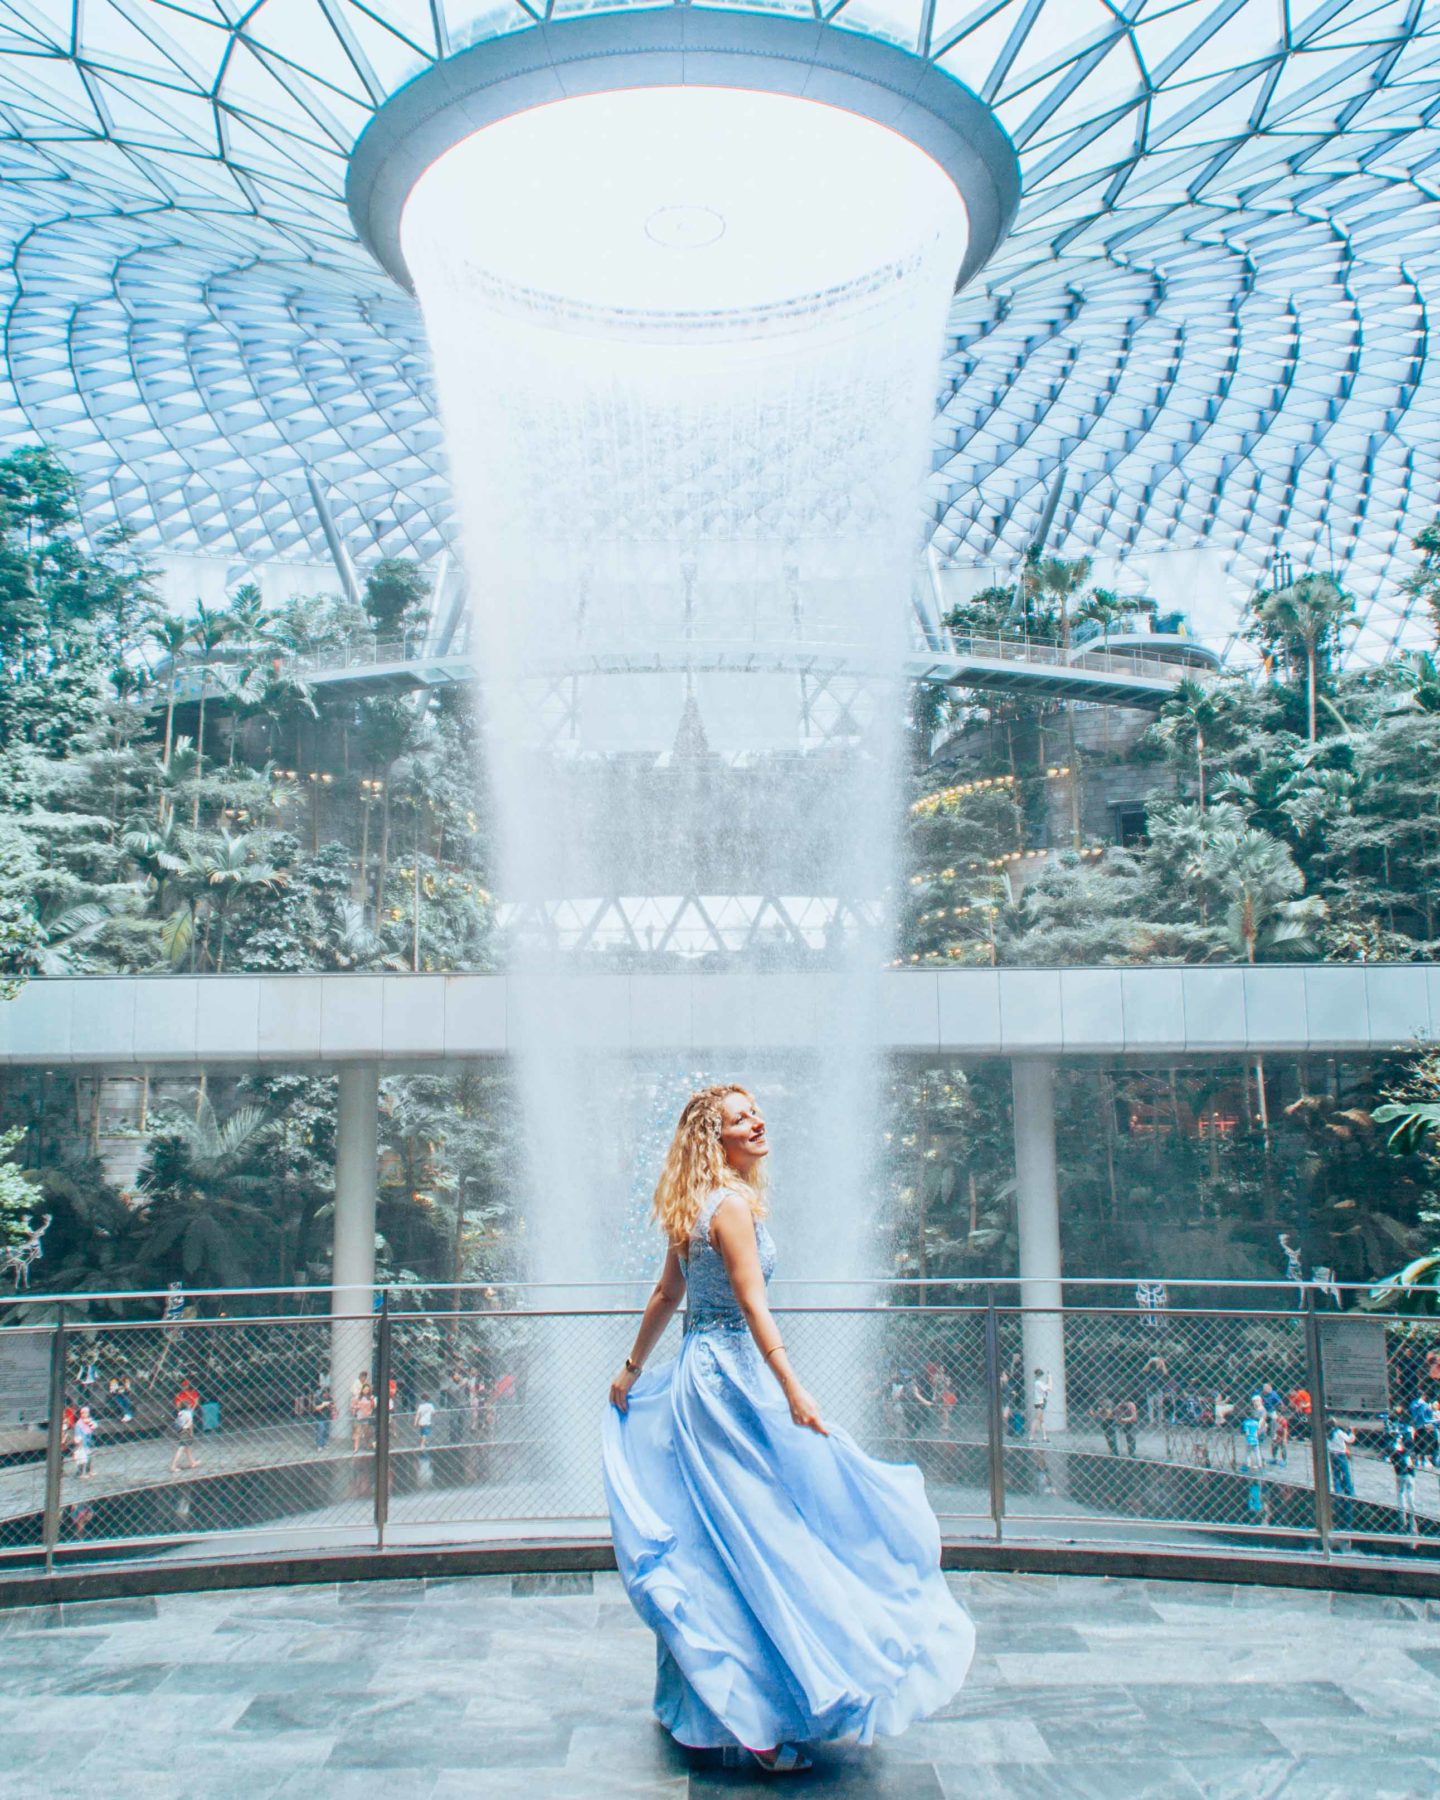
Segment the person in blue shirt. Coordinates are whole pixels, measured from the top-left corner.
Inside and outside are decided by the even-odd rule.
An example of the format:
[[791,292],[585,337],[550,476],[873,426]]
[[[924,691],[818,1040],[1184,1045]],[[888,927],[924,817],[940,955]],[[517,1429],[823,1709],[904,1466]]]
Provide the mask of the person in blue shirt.
[[1396,1482],[1396,1504],[1399,1515],[1399,1529],[1403,1532],[1408,1528],[1412,1534],[1418,1533],[1415,1499],[1415,1482],[1418,1464],[1414,1449],[1415,1433],[1409,1426],[1401,1426],[1391,1440],[1388,1447],[1388,1455]]
[[1414,1453],[1419,1466],[1437,1467],[1437,1442],[1435,1410],[1431,1402],[1422,1395],[1417,1394],[1410,1402],[1407,1409],[1414,1434]]
[[1260,1452],[1261,1430],[1260,1421],[1252,1414],[1247,1414],[1242,1423],[1242,1429],[1246,1446],[1245,1467],[1247,1471],[1262,1472],[1263,1466]]

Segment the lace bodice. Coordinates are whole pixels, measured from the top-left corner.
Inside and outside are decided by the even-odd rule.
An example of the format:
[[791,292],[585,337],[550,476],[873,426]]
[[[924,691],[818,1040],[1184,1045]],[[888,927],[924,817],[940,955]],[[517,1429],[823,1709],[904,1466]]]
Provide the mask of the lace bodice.
[[[685,1262],[687,1299],[684,1327],[686,1332],[717,1330],[742,1331],[749,1329],[733,1291],[723,1258],[710,1240],[710,1226],[716,1209],[729,1190],[714,1190],[703,1204],[690,1234]],[[763,1277],[768,1285],[776,1263],[774,1243],[764,1222],[755,1220],[756,1241]]]

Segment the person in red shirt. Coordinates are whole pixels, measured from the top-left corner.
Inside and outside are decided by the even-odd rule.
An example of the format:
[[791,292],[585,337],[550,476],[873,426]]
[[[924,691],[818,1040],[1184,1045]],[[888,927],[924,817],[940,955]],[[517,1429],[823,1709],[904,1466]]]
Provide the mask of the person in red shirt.
[[200,1405],[200,1394],[188,1378],[182,1377],[181,1385],[174,1397],[174,1406],[177,1411],[186,1408],[193,1410]]
[[1288,1397],[1288,1405],[1294,1416],[1290,1432],[1298,1438],[1307,1435],[1312,1413],[1312,1398],[1308,1390],[1302,1385],[1293,1390]]

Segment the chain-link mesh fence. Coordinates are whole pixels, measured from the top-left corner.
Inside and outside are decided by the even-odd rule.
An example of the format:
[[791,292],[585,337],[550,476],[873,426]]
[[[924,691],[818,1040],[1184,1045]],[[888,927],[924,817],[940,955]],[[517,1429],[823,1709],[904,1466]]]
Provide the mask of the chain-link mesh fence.
[[999,1321],[1006,1514],[1016,1532],[1041,1521],[1062,1522],[1082,1537],[1124,1521],[1131,1536],[1159,1527],[1168,1542],[1199,1542],[1209,1533],[1293,1536],[1317,1530],[1309,1471],[1305,1330],[1302,1319],[1273,1315],[1093,1309],[1060,1312],[1006,1308]]
[[264,1531],[352,1532],[372,1521],[376,1435],[363,1398],[346,1390],[335,1405],[329,1386],[334,1345],[359,1341],[359,1374],[371,1383],[373,1318],[351,1320],[248,1318],[74,1326],[63,1330],[64,1403],[58,1429],[0,1469],[0,1545],[45,1545],[58,1550]]
[[[378,1313],[65,1323],[62,1330],[26,1318],[0,1332],[0,1564],[126,1551],[181,1554],[187,1544],[346,1546],[604,1531],[599,1435],[607,1384],[634,1339],[636,1310],[530,1310],[501,1294],[404,1295]],[[1322,1546],[1440,1557],[1440,1324],[1270,1303],[1270,1309],[1082,1304],[1061,1311],[1023,1305],[1013,1283],[1000,1296],[960,1289],[958,1302],[856,1307],[776,1306],[792,1359],[826,1415],[883,1459],[918,1463],[946,1536],[1106,1538],[1182,1548],[1221,1544],[1300,1551]]]

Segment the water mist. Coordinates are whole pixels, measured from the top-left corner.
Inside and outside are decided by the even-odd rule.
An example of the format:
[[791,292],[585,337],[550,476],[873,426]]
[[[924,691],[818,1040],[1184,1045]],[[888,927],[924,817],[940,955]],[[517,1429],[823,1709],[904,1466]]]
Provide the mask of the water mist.
[[[834,1279],[872,1273],[878,971],[887,960],[907,621],[943,325],[967,215],[948,177],[912,143],[869,121],[813,101],[689,87],[576,98],[536,108],[479,131],[440,158],[415,186],[403,220],[404,251],[425,311],[464,537],[498,844],[529,1151],[527,1233],[534,1279],[586,1283],[658,1266],[661,1245],[638,1227],[678,1103],[698,1079],[751,1082],[775,1122],[774,1220],[784,1275]],[[707,975],[745,976],[746,1004],[784,1055],[695,1054],[668,1065],[632,1061],[623,986],[587,978],[622,973],[698,979],[634,984],[635,1004],[706,1006]]]

